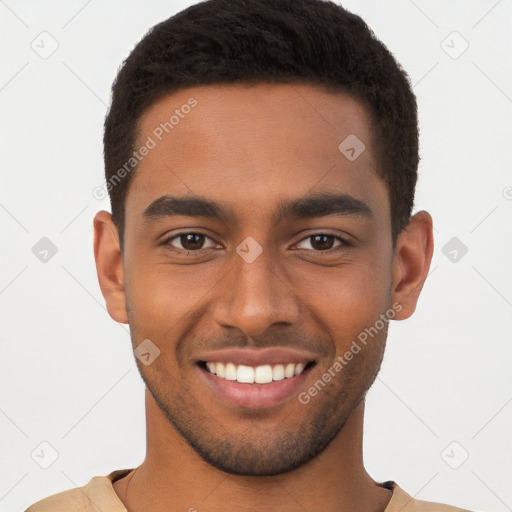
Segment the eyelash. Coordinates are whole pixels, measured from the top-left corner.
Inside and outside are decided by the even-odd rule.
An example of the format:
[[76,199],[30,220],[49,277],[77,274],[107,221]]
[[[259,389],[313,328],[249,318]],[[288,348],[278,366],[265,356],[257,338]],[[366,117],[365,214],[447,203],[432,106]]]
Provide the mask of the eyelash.
[[[349,241],[342,237],[326,232],[317,232],[309,235],[300,240],[297,244],[316,236],[324,236],[331,237],[341,242],[339,245],[326,250],[305,249],[305,250],[314,252],[318,254],[331,254],[340,250],[342,250],[351,245]],[[173,235],[165,239],[161,244],[170,248],[168,249],[179,254],[188,253],[193,253],[197,255],[201,254],[211,248],[204,248],[196,250],[177,249],[170,245],[171,241],[179,238],[184,235],[194,234],[197,235],[202,235],[213,241],[208,235],[199,231],[184,231]]]

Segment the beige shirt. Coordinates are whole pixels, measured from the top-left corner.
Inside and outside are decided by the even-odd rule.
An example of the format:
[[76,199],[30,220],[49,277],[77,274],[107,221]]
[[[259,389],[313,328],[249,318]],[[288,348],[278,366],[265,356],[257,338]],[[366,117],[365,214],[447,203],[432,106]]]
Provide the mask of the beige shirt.
[[[92,478],[88,484],[82,487],[64,491],[39,501],[28,508],[25,512],[128,512],[115,492],[113,482],[127,475],[132,469],[124,469],[115,471],[106,476]],[[380,484],[393,491],[392,497],[384,512],[471,512],[466,510],[442,504],[417,500],[413,498],[392,481]]]

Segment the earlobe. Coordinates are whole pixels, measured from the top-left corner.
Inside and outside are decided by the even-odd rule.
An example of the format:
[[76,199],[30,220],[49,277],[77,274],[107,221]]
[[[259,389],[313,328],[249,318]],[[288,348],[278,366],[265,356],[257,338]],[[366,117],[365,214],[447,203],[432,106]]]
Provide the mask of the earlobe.
[[393,263],[392,303],[399,302],[403,309],[394,317],[400,321],[411,316],[415,310],[418,299],[429,270],[433,252],[433,236],[432,219],[429,213],[425,211],[421,211],[412,216],[409,223],[398,236]]
[[113,319],[118,322],[128,324],[128,319],[126,308],[126,301],[124,281],[124,271],[118,233],[117,229],[111,218],[111,214],[105,211],[98,211],[93,220],[94,230],[94,253],[99,284],[106,303],[107,310]]

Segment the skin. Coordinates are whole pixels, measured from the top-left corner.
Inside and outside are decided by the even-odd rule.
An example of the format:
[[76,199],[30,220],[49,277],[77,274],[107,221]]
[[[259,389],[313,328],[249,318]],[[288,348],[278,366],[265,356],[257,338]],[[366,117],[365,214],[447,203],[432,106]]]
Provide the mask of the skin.
[[[365,395],[380,369],[388,328],[384,328],[306,405],[295,394],[269,408],[252,409],[227,405],[199,378],[194,358],[201,350],[228,347],[298,346],[313,351],[316,364],[311,368],[300,391],[307,390],[348,350],[357,336],[398,303],[395,320],[406,319],[413,313],[429,268],[433,250],[432,219],[426,211],[415,214],[392,247],[389,197],[385,183],[377,173],[378,159],[372,150],[371,125],[366,109],[350,96],[307,85],[269,84],[252,85],[230,84],[185,89],[162,98],[147,110],[139,122],[139,148],[154,129],[193,96],[199,104],[139,163],[127,196],[124,252],[120,250],[119,235],[108,212],[99,211],[94,218],[96,264],[100,286],[110,315],[118,322],[129,323],[134,348],[148,337],[162,352],[148,367],[135,359],[146,385],[147,453],[143,463],[113,487],[129,511],[241,510],[279,511],[384,511],[392,493],[375,483],[363,466],[362,441]],[[273,221],[278,203],[323,192],[345,193],[369,205],[371,215],[329,215]],[[164,216],[144,220],[143,211],[155,200],[165,195],[211,199],[231,210],[233,217],[226,221],[198,216]],[[349,161],[337,147],[350,134],[356,134],[367,148],[355,161]],[[256,260],[248,264],[235,250],[250,235],[264,250]],[[206,234],[192,245],[175,234],[183,232]],[[312,235],[331,235],[316,244]]]

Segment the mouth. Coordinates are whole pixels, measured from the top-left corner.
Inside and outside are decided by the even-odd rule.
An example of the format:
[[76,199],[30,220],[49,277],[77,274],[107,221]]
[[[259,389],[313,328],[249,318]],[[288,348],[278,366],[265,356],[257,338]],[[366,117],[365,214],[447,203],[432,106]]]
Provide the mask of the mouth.
[[221,379],[246,384],[266,384],[292,378],[298,376],[315,364],[315,361],[301,362],[292,362],[272,365],[268,364],[256,366],[238,365],[233,362],[227,362],[199,361],[198,366]]
[[214,402],[220,402],[224,405],[254,409],[261,409],[271,407],[297,395],[304,388],[312,370],[317,364],[313,354],[290,350],[285,350],[274,348],[267,349],[238,349],[218,351],[205,354],[195,362],[203,382],[212,396]]

